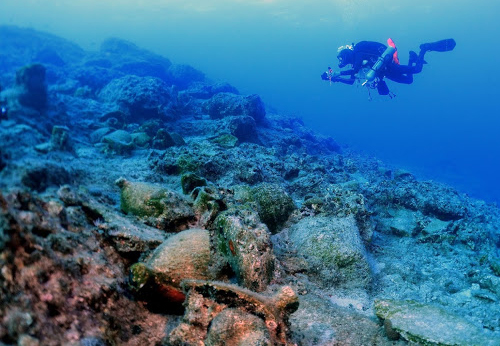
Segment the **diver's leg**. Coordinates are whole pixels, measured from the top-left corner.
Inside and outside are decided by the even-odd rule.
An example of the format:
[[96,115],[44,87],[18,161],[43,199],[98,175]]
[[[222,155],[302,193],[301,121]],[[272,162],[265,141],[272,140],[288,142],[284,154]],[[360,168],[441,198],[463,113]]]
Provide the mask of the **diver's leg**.
[[387,78],[395,82],[405,84],[412,84],[413,80],[413,73],[414,67],[405,65],[397,65],[395,64],[390,66],[387,70],[385,74],[386,78]]
[[418,56],[416,52],[412,51],[410,51],[409,54],[409,58],[408,65],[411,66],[415,63],[417,62],[418,58]]
[[413,82],[413,74],[404,74],[398,75],[394,74],[396,75],[386,75],[386,78],[395,82],[403,84],[412,84]]
[[443,52],[450,51],[454,49],[456,45],[456,43],[454,39],[445,39],[438,41],[429,43],[425,43],[420,45],[420,49],[424,51],[434,51]]

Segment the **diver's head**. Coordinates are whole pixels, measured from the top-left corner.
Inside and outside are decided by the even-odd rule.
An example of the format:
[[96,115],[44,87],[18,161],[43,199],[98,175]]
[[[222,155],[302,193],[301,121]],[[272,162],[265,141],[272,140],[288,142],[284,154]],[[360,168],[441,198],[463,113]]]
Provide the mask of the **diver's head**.
[[354,61],[354,57],[353,46],[351,45],[346,45],[338,48],[338,53],[337,57],[339,61],[339,68],[342,68],[349,64],[352,64]]

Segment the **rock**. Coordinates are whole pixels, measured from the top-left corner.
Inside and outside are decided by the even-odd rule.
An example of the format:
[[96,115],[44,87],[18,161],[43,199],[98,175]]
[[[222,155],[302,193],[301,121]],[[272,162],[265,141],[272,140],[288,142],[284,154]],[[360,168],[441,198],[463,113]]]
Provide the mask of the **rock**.
[[211,346],[239,345],[252,346],[272,346],[269,333],[263,320],[255,315],[251,314],[235,308],[228,308],[219,313],[212,321],[204,345]]
[[129,154],[135,147],[135,146],[132,140],[132,136],[126,131],[122,130],[116,130],[102,137],[101,141],[107,145],[107,151],[111,153],[115,153],[120,155]]
[[184,304],[186,307],[184,315],[181,322],[168,336],[168,343],[171,345],[195,346],[200,344],[205,338],[210,324],[214,318],[216,316],[228,306],[223,303],[218,303],[211,299],[207,298],[193,290],[187,293],[187,297]]
[[404,339],[412,343],[431,346],[468,346],[473,345],[482,346],[499,344],[500,340],[491,338],[482,330],[458,316],[456,316],[440,308],[433,306],[410,301],[375,300],[375,312],[378,317],[385,321],[391,322],[383,324],[391,335],[395,332],[399,333]]
[[[56,65],[60,63],[59,59],[54,56],[54,52],[66,64],[79,62],[86,54],[84,50],[74,43],[51,34],[46,33],[27,28],[22,28],[11,25],[2,25],[0,28],[0,42],[2,42],[2,54],[0,68],[1,73],[11,72],[23,66],[25,66],[34,62],[49,63]],[[22,46],[18,42],[23,42]]]
[[455,239],[455,235],[451,234],[452,232],[447,231],[452,223],[451,221],[444,221],[434,218],[432,218],[422,230],[421,235],[420,233],[419,241],[424,242],[434,242],[432,243],[441,242],[447,240],[451,242]]
[[290,228],[288,232],[290,241],[297,254],[305,258],[309,266],[309,273],[315,276],[317,280],[326,287],[347,288],[359,288],[364,289],[368,288],[371,282],[371,271],[367,261],[363,244],[353,216],[343,218],[327,217],[306,217]]
[[124,128],[124,127],[128,121],[129,123],[129,116],[125,113],[119,110],[115,110],[107,112],[106,112],[100,116],[99,116],[98,120],[102,123],[102,125],[119,129]]
[[333,345],[364,346],[372,345],[387,346],[397,345],[387,339],[385,335],[381,335],[379,322],[372,318],[372,314],[363,314],[351,308],[347,308],[328,302],[320,295],[309,292],[310,293],[298,295],[300,304],[298,310],[290,316],[291,330],[293,336],[293,340],[307,346],[329,346]]
[[288,218],[295,208],[295,204],[291,198],[282,187],[276,184],[272,184],[264,183],[252,189],[252,195],[258,206],[258,213],[260,218],[267,226],[272,234],[278,233],[279,229]]
[[168,132],[164,129],[160,128],[157,132],[155,137],[153,138],[153,142],[152,147],[155,149],[163,150],[175,145],[175,141],[174,140]]
[[59,150],[71,150],[71,143],[69,139],[69,128],[65,126],[53,126],[51,138],[50,142],[44,143],[36,146],[35,149],[38,151],[46,153],[50,151]]
[[170,301],[176,303],[182,303],[185,298],[180,286],[181,282],[186,279],[195,279],[206,280],[211,278],[208,270],[210,259],[210,248],[208,231],[201,229],[188,229],[170,237],[163,244],[159,246],[145,262],[140,262],[133,265],[130,270],[130,283],[133,288],[138,291],[144,288],[151,289],[148,285],[152,285],[153,289],[161,291],[161,294]]
[[192,84],[196,82],[200,82],[205,79],[205,75],[201,71],[197,70],[192,67],[188,65],[178,64],[174,64],[170,66],[169,71],[168,71],[172,79],[172,83],[179,87],[182,90],[186,89]]
[[150,142],[151,142],[151,137],[150,137],[144,132],[139,132],[135,133],[131,133],[132,141],[137,147],[142,148],[146,148],[148,147]]
[[113,129],[109,127],[102,127],[104,128],[100,128],[94,131],[90,134],[90,139],[91,143],[95,144],[96,143],[101,142],[102,138],[113,131]]
[[121,210],[125,213],[137,216],[143,220],[147,224],[162,229],[173,231],[186,228],[188,222],[194,219],[194,212],[187,202],[179,195],[173,191],[159,186],[146,183],[128,181],[123,178],[119,178],[115,183],[121,188]]
[[215,221],[211,231],[211,244],[213,256],[213,266],[215,271],[222,269],[227,262],[236,275],[239,284],[246,288],[259,292],[264,291],[272,280],[275,266],[275,258],[272,249],[272,245],[269,231],[265,225],[261,223],[257,215],[253,211],[240,209],[235,211],[230,209],[219,214]]
[[[104,236],[115,248],[119,252],[124,255],[131,255],[152,250],[156,248],[165,241],[167,236],[164,231],[161,231],[156,228],[146,226],[142,224],[138,224],[129,218],[116,213],[116,211],[99,203],[91,199],[81,201],[77,198],[71,196],[75,193],[63,186],[58,192],[59,196],[64,201],[66,205],[81,205],[88,218],[96,220],[93,222],[99,230],[103,232]],[[63,197],[60,196],[63,192]]]
[[142,77],[150,76],[158,78],[170,84],[172,78],[168,71],[172,63],[168,59],[148,51],[140,48],[132,42],[116,38],[111,38],[106,40],[101,44],[100,51],[100,61],[104,56],[108,65],[103,65],[127,75],[134,75]]
[[170,135],[173,141],[175,146],[181,146],[186,145],[186,143],[180,134],[173,132],[174,133],[170,133]]
[[185,94],[192,98],[206,100],[219,93],[226,93],[239,94],[238,90],[234,87],[227,83],[206,84],[202,83],[193,83],[189,88],[181,93]]
[[266,114],[264,104],[258,95],[243,96],[230,93],[218,93],[209,100],[207,105],[208,113],[212,119],[218,119],[230,116],[239,116],[244,115],[252,117],[257,123],[262,122],[264,119]]
[[357,192],[357,187],[359,184],[355,181],[349,181],[343,184],[336,184],[328,185],[326,189],[321,191],[323,196],[324,204],[322,212],[327,216],[346,217],[353,214],[360,232],[363,241],[368,242],[371,240],[373,233],[373,226],[371,220],[371,213],[367,209],[366,200],[363,194]]
[[229,121],[228,126],[230,133],[236,137],[240,142],[244,142],[259,143],[257,132],[256,123],[253,117],[247,116],[239,116],[237,117],[231,117]]
[[21,179],[22,183],[26,186],[36,191],[41,192],[45,191],[48,187],[53,186],[58,186],[70,183],[72,180],[72,174],[67,170],[63,167],[52,163],[46,163],[44,164],[39,164],[27,169],[23,175]]
[[181,183],[182,189],[185,194],[189,194],[193,189],[197,187],[205,186],[207,185],[207,181],[203,178],[194,173],[189,172],[184,174],[181,177]]
[[132,119],[136,121],[142,119],[161,118],[166,115],[164,109],[172,100],[171,91],[167,84],[160,79],[152,77],[140,77],[132,75],[129,75],[113,80],[102,89],[99,94],[99,99],[105,102],[115,103],[129,112]]
[[17,345],[20,346],[38,346],[40,345],[40,341],[37,339],[29,335],[25,334],[24,334],[19,337]]
[[19,101],[22,105],[41,111],[45,110],[47,103],[47,88],[45,82],[45,73],[46,71],[44,66],[40,64],[32,64],[22,68],[16,72],[16,85],[19,89],[19,96],[18,94]]
[[418,213],[404,208],[395,210],[390,218],[383,218],[379,220],[377,227],[378,231],[399,236],[412,237],[418,230],[419,224],[419,220]]
[[191,193],[191,197],[194,198],[194,203],[193,207],[197,216],[198,223],[204,227],[210,227],[220,211],[225,209],[226,205],[224,201],[224,195],[214,189],[210,188],[207,186],[203,186],[201,187],[196,187]]
[[[272,295],[259,294],[234,285],[218,282],[195,280],[184,280],[183,286],[188,295],[187,302],[187,308],[181,325],[172,331],[169,337],[171,343],[174,337],[180,344],[189,340],[185,345],[198,345],[203,339],[207,345],[255,345],[256,340],[261,341],[256,345],[291,345],[289,323],[289,317],[298,307],[298,298],[294,291],[288,286],[279,287]],[[229,318],[235,317],[234,323],[230,327]],[[258,317],[263,323],[257,322],[254,317]],[[192,335],[198,336],[194,341]]]
[[238,138],[231,134],[223,134],[219,136],[212,139],[212,143],[213,142],[219,145],[224,148],[232,148],[236,147],[239,143],[239,142]]

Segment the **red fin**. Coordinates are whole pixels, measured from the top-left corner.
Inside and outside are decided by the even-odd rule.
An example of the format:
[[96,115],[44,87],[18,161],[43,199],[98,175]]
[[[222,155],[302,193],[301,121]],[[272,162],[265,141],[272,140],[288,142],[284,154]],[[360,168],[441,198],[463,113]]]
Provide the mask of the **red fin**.
[[388,38],[387,43],[388,45],[396,50],[393,55],[393,61],[397,64],[399,65],[400,63],[399,61],[397,49],[395,44],[392,38]]

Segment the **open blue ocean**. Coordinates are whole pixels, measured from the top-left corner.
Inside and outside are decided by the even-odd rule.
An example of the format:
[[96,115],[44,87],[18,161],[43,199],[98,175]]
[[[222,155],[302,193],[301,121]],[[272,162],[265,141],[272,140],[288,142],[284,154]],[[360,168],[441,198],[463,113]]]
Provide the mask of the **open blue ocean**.
[[[447,183],[472,196],[490,202],[500,202],[500,185],[497,180],[500,175],[500,105],[498,101],[497,58],[500,48],[499,25],[497,19],[500,4],[493,0],[484,0],[479,3],[465,0],[421,1],[372,0],[292,1],[269,0],[255,1],[172,1],[168,0],[132,1],[70,1],[2,0],[0,23],[30,27],[59,35],[77,43],[86,49],[97,49],[103,39],[112,36],[124,38],[169,58],[174,62],[189,64],[205,72],[209,78],[229,82],[242,92],[260,94],[267,106],[300,117],[311,127],[358,151],[378,158],[389,164],[408,169],[421,178]],[[397,95],[394,99],[374,96],[370,102],[365,88],[336,84],[330,86],[319,78],[328,66],[337,67],[337,47],[366,40],[385,43],[390,36],[396,43],[401,63],[406,64],[409,50],[418,51],[419,44],[452,37],[458,42],[454,51],[444,53],[432,52],[426,55],[427,64],[411,86],[388,82],[389,88]]]

